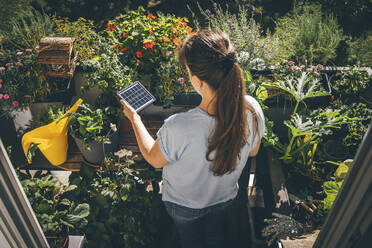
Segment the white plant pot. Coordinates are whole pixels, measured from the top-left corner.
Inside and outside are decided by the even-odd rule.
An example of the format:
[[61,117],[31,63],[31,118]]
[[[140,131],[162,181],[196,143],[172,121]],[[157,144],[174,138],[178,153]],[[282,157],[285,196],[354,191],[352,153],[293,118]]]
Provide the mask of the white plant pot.
[[24,129],[25,131],[30,125],[32,119],[32,115],[31,111],[29,107],[26,108],[18,110],[15,110],[11,112],[11,116],[12,116],[15,128],[18,133],[24,133]]

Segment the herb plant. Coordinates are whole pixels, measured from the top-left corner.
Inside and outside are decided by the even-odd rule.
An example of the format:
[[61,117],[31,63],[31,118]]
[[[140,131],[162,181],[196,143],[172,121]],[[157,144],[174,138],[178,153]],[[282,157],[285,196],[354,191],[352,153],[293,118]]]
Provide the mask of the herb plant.
[[71,119],[68,125],[71,135],[82,140],[83,145],[85,149],[89,150],[89,143],[95,141],[99,143],[110,143],[109,135],[117,128],[114,129],[113,126],[116,122],[116,112],[112,108],[108,107],[101,109],[95,109],[91,106],[87,104],[81,103],[79,109],[74,113],[67,116],[72,118]]

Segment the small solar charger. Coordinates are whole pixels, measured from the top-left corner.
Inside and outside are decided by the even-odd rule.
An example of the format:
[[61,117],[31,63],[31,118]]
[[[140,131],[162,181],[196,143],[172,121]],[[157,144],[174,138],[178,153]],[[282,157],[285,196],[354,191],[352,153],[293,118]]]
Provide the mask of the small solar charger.
[[136,81],[125,88],[117,92],[117,95],[133,108],[136,112],[138,112],[148,106],[155,101],[155,97],[138,81]]

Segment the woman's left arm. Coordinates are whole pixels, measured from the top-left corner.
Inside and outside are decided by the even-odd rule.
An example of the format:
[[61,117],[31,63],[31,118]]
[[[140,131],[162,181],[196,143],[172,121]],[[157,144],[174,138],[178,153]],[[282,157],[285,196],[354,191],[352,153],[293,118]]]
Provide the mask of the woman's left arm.
[[168,162],[163,155],[159,145],[158,140],[155,141],[149,133],[143,123],[140,116],[136,113],[132,107],[125,103],[122,99],[121,102],[124,107],[123,112],[125,116],[129,119],[133,127],[138,144],[141,152],[143,156],[148,163],[155,168],[161,168],[165,166]]

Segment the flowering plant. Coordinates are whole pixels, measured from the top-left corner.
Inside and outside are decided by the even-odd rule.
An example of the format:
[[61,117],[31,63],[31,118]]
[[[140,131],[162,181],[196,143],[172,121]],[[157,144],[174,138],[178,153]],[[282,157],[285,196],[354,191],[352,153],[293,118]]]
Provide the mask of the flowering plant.
[[0,108],[10,112],[15,109],[28,106],[43,89],[44,88],[40,86],[45,78],[41,72],[40,66],[36,64],[36,51],[31,49],[27,49],[23,51],[4,51],[4,53],[0,52]]
[[136,68],[137,71],[144,74],[153,73],[155,69],[159,66],[160,61],[165,60],[167,52],[172,51],[177,47],[186,36],[192,34],[192,30],[187,24],[188,20],[185,18],[176,17],[173,15],[163,15],[160,13],[156,16],[146,12],[143,7],[139,7],[137,11],[129,11],[125,14],[121,15],[115,19],[108,22],[106,32],[108,37],[112,42],[112,47],[117,50],[123,63],[132,68]]
[[323,65],[320,64],[316,65],[296,65],[294,61],[282,60],[282,61],[275,64],[275,67],[273,71],[274,73],[274,78],[277,80],[282,80],[288,77],[297,78],[301,77],[301,75],[305,72],[306,72],[308,77],[320,80],[320,75],[319,70],[323,69]]
[[170,107],[172,104],[172,100],[174,100],[174,94],[188,92],[192,91],[193,89],[190,82],[186,80],[187,78],[187,72],[185,68],[181,65],[171,51],[168,51],[166,55],[166,61],[161,61],[159,67],[156,72],[157,79],[158,83],[156,84],[154,94],[160,102],[164,107]]

